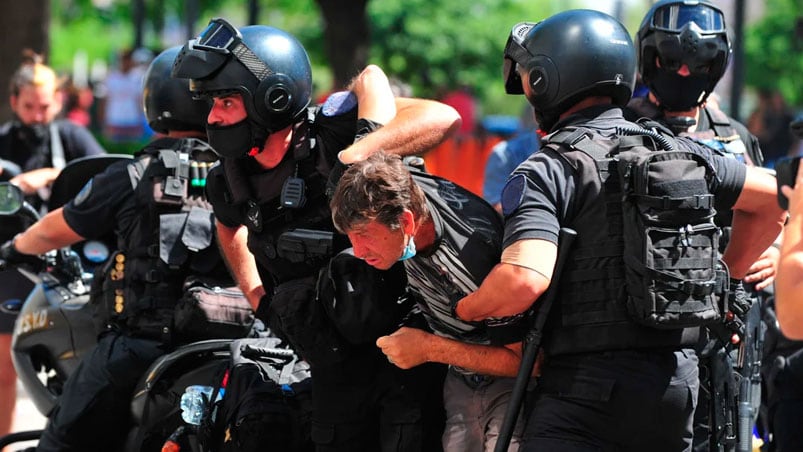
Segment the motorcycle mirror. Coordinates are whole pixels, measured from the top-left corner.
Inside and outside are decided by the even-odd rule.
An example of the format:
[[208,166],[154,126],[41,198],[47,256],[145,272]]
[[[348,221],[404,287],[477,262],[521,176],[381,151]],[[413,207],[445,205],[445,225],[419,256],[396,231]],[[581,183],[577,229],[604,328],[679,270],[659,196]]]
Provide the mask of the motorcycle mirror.
[[8,182],[0,182],[0,215],[5,216],[9,216],[17,214],[22,209],[24,202],[24,196],[20,188]]

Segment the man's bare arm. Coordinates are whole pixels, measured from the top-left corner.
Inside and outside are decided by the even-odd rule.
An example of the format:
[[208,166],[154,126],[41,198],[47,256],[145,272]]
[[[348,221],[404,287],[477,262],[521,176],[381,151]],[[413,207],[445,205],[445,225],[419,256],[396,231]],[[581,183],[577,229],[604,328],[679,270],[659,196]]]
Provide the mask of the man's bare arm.
[[217,221],[217,230],[218,240],[221,252],[233,277],[255,311],[257,310],[260,301],[265,292],[256,265],[254,257],[247,248],[247,239],[248,231],[245,226],[230,228]]
[[783,228],[786,213],[777,205],[777,184],[774,177],[761,170],[751,167],[747,167],[747,174],[744,187],[733,208],[732,235],[722,258],[728,266],[732,278],[741,279],[748,273],[748,269],[754,264],[765,250],[772,245]]
[[400,155],[420,154],[435,147],[443,142],[459,128],[461,121],[459,114],[452,107],[433,100],[410,98],[393,98],[387,78],[379,67],[370,64],[350,86],[358,98],[360,116],[384,124],[382,128],[366,136],[340,153],[340,161],[347,164],[363,160],[369,155],[379,149]]
[[484,375],[504,376],[511,377],[516,376],[521,360],[521,343],[511,344],[507,346],[496,346],[472,344],[443,337],[418,329],[403,327],[390,335],[381,337],[376,342],[392,363],[403,369],[408,369],[427,362],[434,362],[452,365]]

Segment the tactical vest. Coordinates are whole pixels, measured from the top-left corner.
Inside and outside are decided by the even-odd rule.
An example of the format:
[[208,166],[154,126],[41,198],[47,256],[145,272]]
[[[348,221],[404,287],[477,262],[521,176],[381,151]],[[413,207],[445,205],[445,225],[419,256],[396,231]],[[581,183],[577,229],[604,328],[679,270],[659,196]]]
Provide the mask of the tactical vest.
[[214,154],[206,143],[195,139],[180,139],[167,149],[152,147],[144,149],[128,167],[128,173],[141,215],[136,216],[127,236],[118,238],[118,249],[102,272],[101,319],[107,328],[119,328],[134,335],[170,342],[173,316],[176,304],[183,294],[184,283],[191,277],[208,276],[226,282],[228,274],[214,242],[214,219],[212,210],[204,195],[205,175],[214,162]]
[[711,126],[710,129],[702,131],[696,130],[693,132],[681,134],[687,136],[716,151],[721,155],[733,158],[743,163],[753,166],[760,166],[762,162],[755,155],[751,155],[746,144],[741,138],[736,129],[732,126],[729,118],[720,110],[709,107],[701,108],[701,114],[705,114]]
[[[758,151],[744,142],[728,116],[717,108],[707,106],[700,108],[700,113],[705,115],[710,125],[710,129],[681,133],[680,136],[687,136],[712,149],[721,155],[731,157],[752,166],[762,166],[763,158]],[[642,117],[662,121],[663,113],[657,106],[645,98],[638,98],[631,101],[627,106]]]
[[569,225],[578,233],[558,283],[560,303],[553,305],[546,331],[545,350],[551,355],[624,349],[671,348],[695,345],[700,328],[657,329],[636,323],[628,312],[628,299],[624,252],[624,236],[622,190],[617,172],[617,166],[611,153],[625,137],[621,137],[620,128],[639,127],[631,123],[622,121],[602,128],[588,124],[573,130],[562,130],[544,138],[545,146],[553,150],[576,171],[577,186],[584,188],[569,211],[573,223]]
[[327,179],[330,168],[323,155],[319,152],[311,132],[315,109],[310,109],[309,117],[294,126],[292,142],[285,158],[277,167],[270,171],[249,172],[248,162],[243,159],[224,159],[222,165],[225,176],[226,200],[239,211],[239,222],[249,229],[248,246],[257,261],[263,282],[272,282],[275,287],[284,282],[310,276],[317,276],[319,269],[325,265],[331,257],[349,246],[346,237],[336,233],[325,193]]

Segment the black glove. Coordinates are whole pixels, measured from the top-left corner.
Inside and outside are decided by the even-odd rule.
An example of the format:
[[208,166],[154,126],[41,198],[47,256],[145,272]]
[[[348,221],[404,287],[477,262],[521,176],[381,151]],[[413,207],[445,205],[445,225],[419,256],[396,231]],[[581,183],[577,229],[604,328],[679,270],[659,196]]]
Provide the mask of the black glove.
[[728,297],[728,310],[741,319],[743,319],[751,307],[752,301],[741,280],[730,278]]
[[729,288],[727,294],[727,304],[723,310],[724,314],[722,323],[708,326],[725,343],[729,342],[736,345],[745,335],[745,325],[744,320],[751,305],[751,300],[743,285],[741,280],[730,278],[729,283]]
[[20,253],[16,248],[14,244],[14,238],[5,242],[0,248],[0,270],[5,270],[8,266],[19,265],[29,265],[38,268],[43,264],[43,260],[38,256]]

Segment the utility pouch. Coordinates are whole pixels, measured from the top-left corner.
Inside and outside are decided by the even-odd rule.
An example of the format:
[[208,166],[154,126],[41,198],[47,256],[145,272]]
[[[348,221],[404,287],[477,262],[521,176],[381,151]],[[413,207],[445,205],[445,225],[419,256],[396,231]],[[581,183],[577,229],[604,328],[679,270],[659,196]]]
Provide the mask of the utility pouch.
[[715,174],[709,163],[700,155],[683,151],[656,152],[643,147],[619,153],[619,173],[623,191],[623,232],[625,237],[624,254],[628,295],[627,309],[634,321],[659,329],[673,329],[705,325],[721,319],[720,300],[724,289],[721,281],[728,281],[719,262],[718,248],[721,231],[712,221],[716,212],[713,205],[714,197],[709,191],[708,182]]
[[185,290],[184,295],[176,305],[174,316],[174,331],[183,343],[209,339],[233,339],[246,337],[251,331],[255,320],[255,314],[243,293],[236,287],[223,287],[198,280],[191,280]]
[[277,240],[277,252],[279,256],[294,263],[298,263],[313,259],[328,258],[332,255],[333,237],[333,233],[329,231],[325,231],[306,229],[291,229],[280,234]]

